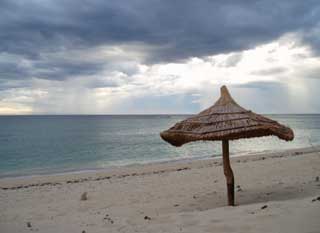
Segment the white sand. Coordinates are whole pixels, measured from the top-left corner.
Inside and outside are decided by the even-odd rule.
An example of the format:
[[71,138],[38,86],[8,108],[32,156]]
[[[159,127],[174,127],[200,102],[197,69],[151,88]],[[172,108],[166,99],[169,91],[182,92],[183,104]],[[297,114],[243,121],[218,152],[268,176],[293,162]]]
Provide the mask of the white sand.
[[[23,178],[12,178],[0,179],[0,233],[29,232],[33,231],[44,232],[118,232],[193,232],[242,232],[309,233],[320,233],[320,200],[313,200],[320,196],[320,183],[316,177],[320,175],[320,157],[319,148],[313,149],[303,149],[265,155],[238,157],[232,159],[232,164],[235,175],[236,185],[240,185],[242,191],[236,191],[236,207],[226,207],[226,186],[220,159],[214,159],[199,161],[187,161],[176,163],[166,163],[123,167],[94,173],[70,174]],[[80,201],[82,192],[88,192],[88,200]],[[145,219],[146,215],[152,219]],[[27,226],[28,221],[32,227]],[[260,208],[267,205],[265,209]]]

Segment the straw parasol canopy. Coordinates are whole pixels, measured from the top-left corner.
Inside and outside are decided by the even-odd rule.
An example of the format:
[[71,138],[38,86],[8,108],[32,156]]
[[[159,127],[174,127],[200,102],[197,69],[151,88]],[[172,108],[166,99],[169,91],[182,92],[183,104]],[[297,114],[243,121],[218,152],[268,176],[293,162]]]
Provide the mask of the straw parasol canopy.
[[177,123],[168,130],[164,131],[160,134],[164,140],[175,146],[180,146],[189,142],[201,140],[208,140],[212,141],[217,140],[231,140],[243,138],[248,138],[272,135],[274,135],[281,139],[288,141],[292,140],[294,136],[291,129],[282,125],[275,121],[245,109],[236,103],[229,93],[226,86],[221,86],[221,96],[214,105],[192,117]]
[[160,133],[162,139],[175,146],[180,146],[186,143],[194,141],[205,140],[213,141],[220,140],[223,142],[223,151],[224,169],[227,180],[228,188],[229,205],[234,205],[234,193],[233,174],[229,160],[229,147],[228,140],[266,136],[273,135],[283,140],[290,141],[294,139],[294,134],[291,129],[275,121],[245,109],[235,102],[235,101],[231,96],[226,86],[221,86],[221,95],[214,105],[194,116],[177,123],[169,129]]

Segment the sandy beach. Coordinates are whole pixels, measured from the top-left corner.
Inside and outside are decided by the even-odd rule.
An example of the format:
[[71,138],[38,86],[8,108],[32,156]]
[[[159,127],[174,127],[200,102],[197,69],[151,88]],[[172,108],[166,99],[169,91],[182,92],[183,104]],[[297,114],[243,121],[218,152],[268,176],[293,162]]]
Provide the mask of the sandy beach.
[[[236,191],[236,207],[227,207],[226,185],[220,158],[202,160],[171,162],[128,166],[99,171],[68,174],[62,174],[16,178],[6,178],[0,179],[0,233],[31,232],[165,232],[279,232],[304,232],[313,233],[320,232],[320,148],[318,147],[239,157],[232,157],[231,161],[235,175]],[[84,191],[88,194],[86,200],[80,200]]]

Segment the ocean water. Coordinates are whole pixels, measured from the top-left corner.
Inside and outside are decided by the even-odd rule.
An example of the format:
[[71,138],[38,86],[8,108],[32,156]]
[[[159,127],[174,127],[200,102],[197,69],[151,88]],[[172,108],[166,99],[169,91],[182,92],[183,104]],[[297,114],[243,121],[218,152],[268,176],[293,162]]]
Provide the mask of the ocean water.
[[[195,142],[176,148],[163,141],[158,133],[168,128],[176,122],[189,117],[185,115],[122,115],[114,116],[108,115],[104,116],[98,115],[84,116],[0,116],[0,177],[42,174],[105,168],[114,166],[161,161],[197,158],[204,158],[212,156],[221,156],[221,142]],[[230,155],[242,155],[268,151],[273,151],[314,146],[320,145],[320,115],[266,115],[269,117],[291,127],[295,133],[295,139],[291,142],[286,142],[274,137],[267,137],[238,140],[230,142]]]

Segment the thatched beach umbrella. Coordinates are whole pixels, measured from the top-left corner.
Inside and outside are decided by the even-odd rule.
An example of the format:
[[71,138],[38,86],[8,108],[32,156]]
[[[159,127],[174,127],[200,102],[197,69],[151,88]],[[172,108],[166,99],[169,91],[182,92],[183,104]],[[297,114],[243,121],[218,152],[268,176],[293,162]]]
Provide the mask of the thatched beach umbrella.
[[274,135],[281,139],[288,141],[293,140],[294,136],[293,131],[289,128],[282,125],[275,121],[258,114],[252,112],[245,109],[236,103],[227,90],[226,86],[221,86],[221,95],[214,105],[194,116],[177,123],[168,130],[161,132],[161,138],[175,146],[180,146],[191,141],[206,140],[213,141],[222,140],[223,162],[224,173],[226,177],[228,196],[228,205],[234,205],[234,176],[230,165],[229,154],[229,140],[233,140],[243,138],[248,138]]

